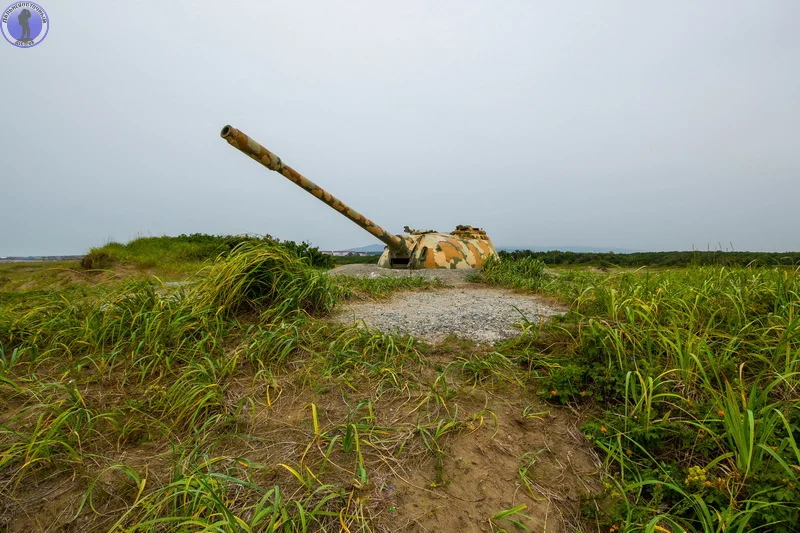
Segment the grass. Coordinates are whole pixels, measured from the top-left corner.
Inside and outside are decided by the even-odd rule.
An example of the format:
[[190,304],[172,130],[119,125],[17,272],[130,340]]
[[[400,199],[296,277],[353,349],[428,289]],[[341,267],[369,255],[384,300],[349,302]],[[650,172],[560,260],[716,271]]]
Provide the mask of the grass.
[[335,265],[332,257],[321,253],[318,249],[305,242],[283,241],[269,235],[259,236],[216,236],[201,234],[193,234],[174,237],[165,236],[157,237],[140,237],[125,244],[110,242],[103,246],[91,249],[81,260],[81,266],[86,270],[106,270],[121,262],[130,267],[170,279],[186,277],[197,271],[204,263],[230,251],[243,244],[255,245],[266,244],[274,248],[279,248],[305,259],[312,266],[330,268]]
[[[418,527],[445,527],[433,504],[444,500],[451,516],[470,515],[484,530],[541,530],[552,503],[564,528],[588,531],[794,531],[800,519],[800,428],[800,273],[794,269],[702,267],[630,271],[547,270],[530,258],[488,264],[478,281],[542,294],[570,305],[570,312],[545,324],[523,323],[519,337],[490,348],[455,339],[433,347],[409,338],[332,324],[324,318],[344,299],[384,298],[394,291],[441,288],[419,278],[332,279],[296,251],[270,242],[243,242],[213,261],[196,262],[188,248],[178,247],[162,272],[192,272],[181,285],[167,285],[141,271],[153,257],[133,248],[114,256],[110,274],[61,274],[19,266],[0,272],[8,279],[0,292],[0,529],[37,531],[52,527],[107,531],[380,531]],[[582,429],[603,462],[603,468],[577,477],[576,448],[558,449],[542,435],[574,417],[560,405],[584,412]],[[579,501],[562,490],[586,482],[581,518]],[[468,472],[484,461],[489,468],[473,488]],[[426,511],[415,514],[414,500]]]
[[60,292],[66,290],[73,290],[77,287],[87,287],[93,278],[85,273],[77,261],[49,261],[47,262],[17,263],[0,263],[0,303],[32,297],[37,297],[44,294]]
[[[483,417],[485,409],[459,408],[453,368],[429,377],[432,367],[416,341],[321,321],[341,299],[382,298],[396,290],[416,290],[437,285],[418,279],[361,280],[333,279],[290,250],[273,244],[244,242],[177,286],[139,275],[120,276],[98,285],[78,284],[59,290],[41,290],[36,299],[10,290],[0,309],[0,495],[0,525],[5,528],[43,530],[51,525],[113,531],[245,530],[264,531],[371,530],[386,511],[378,502],[393,493],[387,480],[405,469],[408,462],[434,460],[429,480],[443,482],[448,440]],[[301,413],[295,425],[287,423],[279,413]]]
[[342,289],[341,297],[345,299],[384,299],[397,291],[423,289],[440,288],[445,285],[438,279],[427,279],[420,276],[361,278],[340,276],[336,278],[336,285]]
[[532,287],[570,303],[573,310],[561,322],[549,324],[543,335],[532,336],[528,352],[533,364],[545,372],[540,394],[562,403],[592,403],[598,415],[583,428],[606,456],[608,496],[602,521],[607,527],[628,531],[794,531],[800,517],[800,495],[796,421],[800,415],[799,372],[800,359],[800,272],[792,268],[746,268],[700,267],[674,270],[600,273],[564,271],[551,275],[526,263],[510,261],[491,265],[482,275],[490,281],[517,288]]
[[359,264],[368,264],[377,265],[380,254],[374,255],[360,256],[356,255],[342,256],[335,256],[334,258],[336,265]]

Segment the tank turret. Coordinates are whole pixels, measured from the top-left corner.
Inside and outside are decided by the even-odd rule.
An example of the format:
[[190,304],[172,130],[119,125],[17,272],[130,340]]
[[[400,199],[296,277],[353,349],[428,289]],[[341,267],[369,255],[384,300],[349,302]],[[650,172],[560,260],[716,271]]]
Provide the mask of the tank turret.
[[240,131],[228,125],[222,129],[221,136],[232,146],[268,168],[279,173],[321,201],[325,203],[383,242],[387,246],[378,262],[379,266],[390,268],[479,268],[488,257],[498,254],[484,230],[470,226],[459,226],[451,233],[439,233],[432,230],[412,230],[406,226],[406,235],[395,235],[382,228],[282,162],[280,158]]

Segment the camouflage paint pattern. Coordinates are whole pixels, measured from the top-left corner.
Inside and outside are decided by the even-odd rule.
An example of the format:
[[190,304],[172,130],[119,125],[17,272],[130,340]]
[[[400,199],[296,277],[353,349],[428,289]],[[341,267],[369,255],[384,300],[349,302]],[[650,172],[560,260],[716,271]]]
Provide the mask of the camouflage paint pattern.
[[[484,231],[468,226],[459,226],[451,233],[440,233],[428,231],[422,232],[413,232],[405,238],[409,252],[407,268],[413,269],[430,268],[464,269],[480,268],[489,257],[497,257],[497,253],[491,241]],[[386,248],[379,260],[378,265],[383,267],[392,268],[398,266],[392,264],[396,256],[391,250]]]
[[240,131],[228,125],[221,130],[221,136],[232,146],[271,170],[276,171],[340,213],[386,244],[386,248],[379,261],[379,266],[390,268],[444,268],[453,269],[480,268],[489,256],[498,256],[495,248],[483,230],[469,226],[459,226],[451,233],[438,233],[431,230],[418,231],[405,228],[408,235],[402,236],[391,234],[282,162],[280,158]]
[[396,253],[401,254],[408,253],[405,247],[405,242],[402,238],[388,232],[329,193],[282,162],[280,158],[271,152],[239,130],[227,125],[221,130],[221,136],[231,145],[269,169],[279,173],[317,198],[345,216],[383,242]]

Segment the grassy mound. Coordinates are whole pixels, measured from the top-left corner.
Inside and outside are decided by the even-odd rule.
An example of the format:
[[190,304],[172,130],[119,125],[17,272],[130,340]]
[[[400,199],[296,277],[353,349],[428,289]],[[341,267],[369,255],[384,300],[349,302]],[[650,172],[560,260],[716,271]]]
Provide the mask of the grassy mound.
[[312,268],[307,260],[277,245],[257,245],[242,243],[232,250],[228,257],[215,263],[192,291],[198,307],[212,309],[217,313],[236,313],[244,311],[261,311],[268,310],[279,315],[284,315],[299,310],[309,313],[327,312],[332,309],[336,300],[336,291],[325,273]]
[[287,252],[306,259],[312,266],[331,269],[334,265],[333,257],[322,253],[316,248],[305,242],[284,241],[268,235],[262,237],[240,236],[217,236],[200,234],[137,238],[126,244],[112,242],[98,248],[93,248],[86,254],[81,262],[82,267],[86,269],[106,269],[116,262],[128,264],[141,269],[155,269],[162,272],[185,274],[191,274],[203,263],[220,255],[227,255],[243,243],[253,246],[261,244],[282,248]]
[[[421,281],[350,282],[344,289],[296,255],[277,245],[244,243],[209,266],[197,279],[176,287],[138,281],[105,292],[41,294],[36,300],[21,298],[0,306],[0,476],[0,528],[42,530],[55,524],[65,528],[135,531],[240,530],[265,531],[370,530],[372,523],[401,504],[389,479],[403,461],[420,461],[432,480],[416,480],[414,486],[423,486],[417,498],[426,498],[426,483],[447,487],[447,442],[464,434],[463,446],[475,441],[466,435],[480,430],[487,444],[498,430],[485,421],[499,418],[469,390],[474,384],[458,365],[429,364],[413,340],[319,322],[309,315],[329,312],[337,298],[425,286]],[[501,508],[516,488],[512,484],[492,498],[483,512],[503,524]],[[510,431],[523,431],[510,420],[502,419]],[[428,457],[436,461],[430,469],[423,461]],[[57,490],[60,498],[41,497]],[[388,418],[377,424],[376,412]]]
[[[534,260],[491,262],[479,276],[485,282],[545,294],[572,306],[568,315],[547,323],[523,323],[520,337],[491,348],[454,340],[436,346],[319,320],[341,299],[426,287],[421,280],[332,280],[291,250],[268,243],[240,243],[185,284],[133,283],[4,292],[0,312],[0,529],[18,530],[223,531],[362,531],[411,528],[458,530],[469,526],[463,517],[494,530],[649,531],[795,531],[800,519],[800,271],[782,268],[696,268],[630,272],[546,271]],[[588,413],[579,432],[575,418],[561,403]]]
[[590,403],[600,411],[583,429],[605,455],[608,495],[601,518],[608,527],[628,531],[794,531],[800,520],[800,367],[800,271],[789,268],[738,268],[712,267],[603,274],[595,272],[561,271],[558,276],[544,277],[534,258],[506,259],[487,265],[482,277],[512,288],[532,287],[571,303],[572,310],[562,321],[540,328],[528,328],[528,339],[520,338],[507,349],[531,353],[533,367],[541,371],[540,395],[556,403]]

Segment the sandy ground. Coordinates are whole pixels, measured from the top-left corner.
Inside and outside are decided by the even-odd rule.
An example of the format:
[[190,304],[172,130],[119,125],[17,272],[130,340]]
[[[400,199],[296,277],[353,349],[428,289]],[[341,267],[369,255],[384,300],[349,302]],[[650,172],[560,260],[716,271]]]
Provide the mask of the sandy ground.
[[518,335],[524,325],[537,322],[555,314],[565,313],[566,309],[542,297],[468,283],[465,278],[472,272],[461,270],[427,270],[409,271],[385,269],[370,265],[347,265],[331,271],[331,275],[347,275],[365,277],[390,276],[418,276],[441,279],[449,287],[419,291],[398,293],[387,300],[364,302],[348,302],[339,307],[333,318],[339,322],[347,324],[355,323],[386,332],[401,332],[435,343],[451,334],[480,343],[491,344]]

